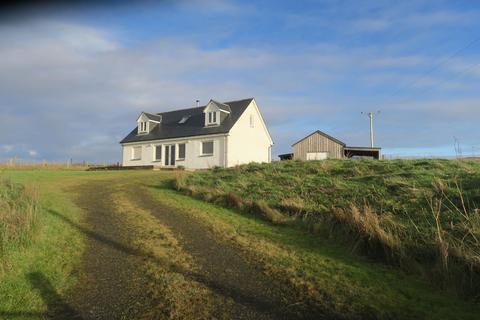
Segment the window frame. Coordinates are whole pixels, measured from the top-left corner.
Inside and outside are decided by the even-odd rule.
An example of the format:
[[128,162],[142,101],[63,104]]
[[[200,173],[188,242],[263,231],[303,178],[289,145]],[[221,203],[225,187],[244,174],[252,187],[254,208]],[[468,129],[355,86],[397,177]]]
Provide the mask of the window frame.
[[218,111],[209,111],[207,117],[207,126],[215,125],[219,125],[220,124],[219,119],[220,119],[220,115],[217,115]]
[[144,133],[148,133],[148,121],[142,121],[138,123],[140,124],[139,125],[138,127],[139,131],[138,132],[139,134]]
[[[142,153],[143,149],[142,146],[132,146],[131,153],[131,159],[129,160],[134,161],[138,161],[142,159]],[[139,156],[137,159],[135,156],[135,150],[136,150],[138,149],[140,150],[139,155]]]
[[[180,143],[177,143],[177,148],[176,146],[177,152],[177,156],[176,160],[180,161],[185,160],[186,156],[186,143],[184,142]],[[180,146],[183,145],[184,151],[183,149],[184,153],[183,151],[184,154],[183,157],[180,157]]]
[[[201,156],[213,156],[214,154],[214,149],[215,143],[214,145],[214,140],[206,140],[201,142]],[[204,147],[204,143],[212,143],[212,152],[210,153],[205,153]]]
[[[161,162],[163,159],[163,145],[161,144],[157,144],[159,145],[154,145],[153,152],[153,161],[156,162]],[[160,148],[160,158],[157,158],[157,148]]]

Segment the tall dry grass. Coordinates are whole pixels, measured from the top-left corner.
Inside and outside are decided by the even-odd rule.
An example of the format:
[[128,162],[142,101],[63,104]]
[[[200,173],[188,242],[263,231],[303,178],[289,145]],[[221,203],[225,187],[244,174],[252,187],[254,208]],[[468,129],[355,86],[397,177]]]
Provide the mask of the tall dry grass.
[[22,185],[5,178],[0,178],[0,263],[8,250],[13,249],[20,245],[27,243],[30,239],[31,233],[37,219],[38,203],[38,194],[35,188],[26,187]]
[[[249,180],[238,180],[236,184],[229,187],[220,179],[213,179],[207,182],[188,179],[189,175],[181,174],[176,177],[176,189],[197,198],[241,211],[256,214],[274,223],[298,224],[313,232],[325,234],[351,246],[352,250],[383,262],[398,266],[408,272],[418,273],[442,287],[454,290],[465,295],[480,295],[480,211],[478,207],[478,193],[470,184],[468,189],[463,189],[460,182],[478,183],[470,179],[459,180],[454,176],[431,179],[429,186],[405,169],[400,172],[413,175],[410,180],[393,175],[384,181],[389,193],[375,192],[375,188],[383,188],[381,182],[366,184],[357,188],[374,188],[365,196],[351,196],[339,193],[340,201],[332,205],[326,204],[334,195],[323,197],[321,202],[312,198],[323,192],[322,184],[316,184],[315,192],[309,192],[310,185],[304,186],[304,180],[287,177],[288,172],[282,174],[282,185],[294,184],[295,188],[290,192],[280,188],[276,189],[263,182],[264,176],[256,177],[257,166],[249,166],[242,169],[249,172],[236,172],[239,168],[226,171],[226,179],[234,179],[227,174],[248,175]],[[249,191],[256,184],[262,186],[261,192],[268,187],[271,194],[275,192],[276,201],[267,201]],[[341,191],[351,185],[350,178],[342,180],[332,173],[332,177],[348,183],[344,186],[334,181],[328,188]],[[400,201],[405,207],[399,210],[385,209],[387,201]],[[273,180],[277,179],[276,167],[268,177]],[[358,172],[352,172],[353,177],[358,176]],[[342,168],[342,174],[348,169],[353,168]],[[206,173],[201,178],[209,178]],[[425,184],[419,188],[420,181]],[[308,171],[308,175],[317,173]],[[371,172],[363,172],[368,176]],[[323,170],[324,168],[309,168]],[[378,170],[386,169],[381,166]]]
[[353,251],[359,250],[372,256],[386,261],[392,263],[399,263],[406,258],[406,253],[402,240],[405,238],[406,228],[395,221],[393,215],[387,213],[380,215],[376,214],[370,206],[366,205],[360,208],[352,204],[349,209],[335,208],[332,210],[331,214],[323,216],[323,222],[328,226],[330,233],[335,234],[341,232],[342,236],[347,235],[350,241],[353,242]]
[[359,207],[353,204],[348,209],[338,208],[333,208],[330,214],[321,215],[320,221],[333,237],[340,235],[345,241],[353,243],[352,248],[376,259],[400,266],[409,271],[420,268],[438,285],[452,289],[462,294],[470,294],[477,295],[480,291],[480,211],[469,203],[457,181],[453,181],[458,193],[455,200],[446,192],[447,186],[445,182],[438,180],[433,183],[437,192],[426,199],[428,206],[424,212],[418,212],[419,217],[423,215],[424,225],[420,226],[412,220],[400,221],[388,212],[376,213],[370,205]]

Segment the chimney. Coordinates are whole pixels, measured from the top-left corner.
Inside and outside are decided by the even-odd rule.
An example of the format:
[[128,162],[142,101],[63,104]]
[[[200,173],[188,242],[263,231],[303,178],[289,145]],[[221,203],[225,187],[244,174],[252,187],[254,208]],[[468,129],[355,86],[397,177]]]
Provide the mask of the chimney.
[[201,101],[197,99],[196,102],[196,107],[199,107],[199,102]]

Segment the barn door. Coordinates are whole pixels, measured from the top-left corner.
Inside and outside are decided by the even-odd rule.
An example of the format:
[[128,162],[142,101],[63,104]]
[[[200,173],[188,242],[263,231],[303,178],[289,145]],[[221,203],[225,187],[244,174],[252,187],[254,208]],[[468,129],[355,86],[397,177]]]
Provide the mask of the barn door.
[[324,160],[328,158],[328,152],[308,152],[307,155],[306,160]]

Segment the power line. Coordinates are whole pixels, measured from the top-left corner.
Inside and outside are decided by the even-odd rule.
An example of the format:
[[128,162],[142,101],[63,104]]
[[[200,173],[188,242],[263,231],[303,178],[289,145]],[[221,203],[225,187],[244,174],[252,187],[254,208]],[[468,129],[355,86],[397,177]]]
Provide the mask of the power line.
[[388,96],[387,95],[387,99],[390,99],[402,91],[410,87],[412,87],[427,76],[431,74],[442,66],[448,61],[452,59],[457,56],[464,51],[480,41],[480,37],[478,37],[470,42],[466,45],[456,51],[452,54],[446,58],[442,60],[431,68],[419,76],[408,84],[404,86],[399,87],[398,89]]
[[[444,79],[437,82],[433,85],[423,90],[416,94],[423,94],[431,90],[440,85],[448,82],[458,78],[459,77],[480,66],[480,62],[477,63],[474,63],[469,65],[469,67],[468,67],[459,73],[458,73],[454,76],[450,78]],[[414,97],[410,97],[399,101],[396,103],[403,103],[412,99]]]

